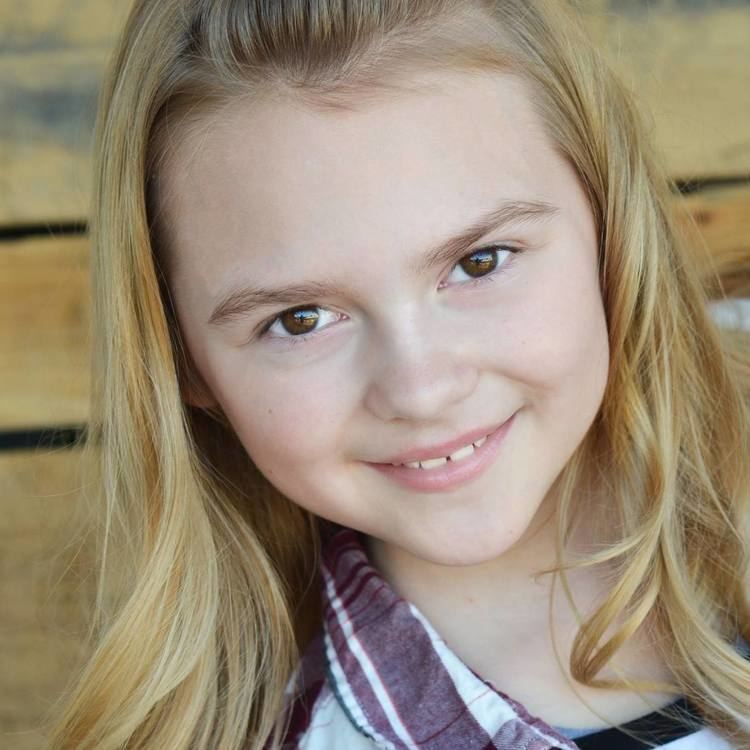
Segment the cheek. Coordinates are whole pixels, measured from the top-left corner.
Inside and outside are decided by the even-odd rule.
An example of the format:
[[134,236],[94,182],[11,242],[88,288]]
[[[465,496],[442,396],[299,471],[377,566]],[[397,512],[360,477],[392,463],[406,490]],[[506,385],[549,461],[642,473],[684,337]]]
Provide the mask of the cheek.
[[331,454],[339,443],[346,417],[346,399],[336,378],[321,369],[307,368],[296,373],[279,367],[266,373],[246,372],[242,383],[237,385],[226,401],[225,410],[247,452],[261,471],[273,482],[294,477]]
[[503,361],[510,362],[513,377],[528,388],[530,396],[538,406],[548,405],[572,413],[585,412],[586,418],[592,418],[601,401],[608,372],[609,350],[606,322],[595,266],[566,262],[548,266],[533,276],[533,282],[528,284],[514,301],[513,314],[505,319],[506,332],[500,335],[509,343]]

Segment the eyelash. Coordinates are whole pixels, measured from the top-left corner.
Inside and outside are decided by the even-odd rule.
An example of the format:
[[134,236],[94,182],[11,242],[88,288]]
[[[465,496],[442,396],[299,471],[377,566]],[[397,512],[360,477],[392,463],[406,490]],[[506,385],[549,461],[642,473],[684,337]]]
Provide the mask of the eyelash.
[[[458,258],[451,267],[450,272],[462,261],[481,251],[491,251],[498,252],[507,251],[512,254],[503,264],[483,276],[462,282],[458,285],[463,286],[475,287],[486,282],[491,281],[501,274],[512,261],[512,256],[521,254],[525,248],[505,244],[495,243],[475,248]],[[257,338],[267,338],[269,329],[287,312],[297,309],[313,309],[317,307],[314,303],[307,305],[298,305],[284,310],[260,324],[256,334]],[[314,330],[307,333],[278,337],[273,337],[284,341],[284,345],[295,345],[305,343],[316,336],[320,331]]]

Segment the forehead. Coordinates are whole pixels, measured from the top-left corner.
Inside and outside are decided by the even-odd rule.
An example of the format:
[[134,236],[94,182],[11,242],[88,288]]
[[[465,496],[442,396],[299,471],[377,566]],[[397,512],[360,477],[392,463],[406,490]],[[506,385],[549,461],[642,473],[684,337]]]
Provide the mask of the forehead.
[[498,203],[498,198],[558,201],[570,188],[570,171],[548,140],[524,82],[514,76],[494,72],[480,75],[467,73],[427,74],[412,81],[408,91],[350,111],[321,112],[292,99],[253,103],[243,99],[231,103],[185,136],[165,163],[162,175],[162,202],[167,218],[169,244],[176,252],[172,264],[176,277],[193,272],[210,251],[211,267],[200,270],[209,294],[220,284],[215,269],[223,268],[223,279],[244,264],[250,251],[256,272],[271,272],[289,259],[329,246],[374,253],[387,244],[423,246],[448,234]]

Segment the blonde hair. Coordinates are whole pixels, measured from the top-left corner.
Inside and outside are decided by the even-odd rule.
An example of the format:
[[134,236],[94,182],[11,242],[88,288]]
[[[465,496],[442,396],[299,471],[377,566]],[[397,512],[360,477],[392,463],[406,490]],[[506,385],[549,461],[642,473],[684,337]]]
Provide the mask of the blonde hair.
[[91,227],[93,298],[93,394],[86,450],[92,471],[90,501],[100,512],[99,586],[91,630],[91,656],[59,706],[49,734],[52,748],[235,750],[277,745],[288,719],[284,691],[304,646],[320,619],[316,571],[320,545],[318,520],[275,490],[256,470],[223,415],[186,407],[180,391],[194,374],[172,311],[158,219],[159,167],[179,137],[233,97],[296,96],[312,107],[333,111],[407,88],[410,70],[500,71],[520,76],[531,86],[534,104],[558,153],[572,164],[588,196],[600,239],[600,277],[610,339],[610,374],[600,414],[561,475],[559,558],[575,516],[576,498],[590,480],[608,489],[610,520],[618,538],[583,563],[615,562],[618,575],[607,600],[583,623],[572,650],[570,672],[583,684],[596,685],[600,669],[638,628],[652,621],[678,689],[695,702],[710,723],[749,748],[750,724],[747,703],[750,667],[732,644],[738,632],[750,641],[747,592],[750,401],[750,360],[742,333],[719,330],[706,309],[707,290],[721,294],[720,274],[669,192],[671,184],[655,154],[632,96],[608,69],[566,4],[541,0],[318,0],[136,0],[103,87],[98,123]]

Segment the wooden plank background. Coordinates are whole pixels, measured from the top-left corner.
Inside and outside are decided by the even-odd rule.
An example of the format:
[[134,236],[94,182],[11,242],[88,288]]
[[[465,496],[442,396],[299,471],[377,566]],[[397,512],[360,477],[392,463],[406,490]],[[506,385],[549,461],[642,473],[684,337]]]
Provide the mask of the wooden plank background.
[[37,750],[44,746],[44,737],[38,723],[84,654],[81,646],[87,622],[87,610],[94,596],[91,551],[87,546],[77,547],[75,539],[77,512],[74,508],[80,482],[78,474],[78,452],[67,449],[0,452],[0,600],[3,604],[0,611],[0,747],[4,750]]
[[644,112],[653,114],[653,133],[656,144],[665,154],[670,173],[677,178],[703,177],[750,176],[750,0],[581,0],[580,4],[587,12],[587,26],[595,39],[599,39],[608,60],[644,104]]
[[[44,232],[44,226],[68,227],[85,221],[89,187],[89,147],[98,86],[107,56],[130,3],[123,0],[0,0],[0,448],[0,521],[0,691],[0,747],[4,750],[28,750],[44,746],[38,718],[63,687],[78,657],[91,590],[89,550],[67,547],[79,484],[78,450],[43,447],[8,449],[9,445],[35,444],[42,429],[84,426],[88,417],[89,341],[88,247],[85,236],[74,231]],[[641,100],[657,144],[666,154],[671,176],[705,185],[701,190],[674,200],[685,202],[715,258],[732,260],[748,252],[750,241],[750,0],[573,0],[586,13],[586,24],[608,58]],[[747,284],[749,268],[737,267],[737,289]]]
[[0,425],[4,430],[82,424],[87,420],[89,380],[88,366],[89,331],[88,247],[85,237],[64,236],[6,241],[0,249],[0,379],[4,395],[0,399]]
[[127,0],[4,0],[0,6],[0,112],[11,114],[0,118],[0,225],[71,221],[86,217],[89,182],[88,151],[95,112],[98,85],[107,57],[130,4]]

